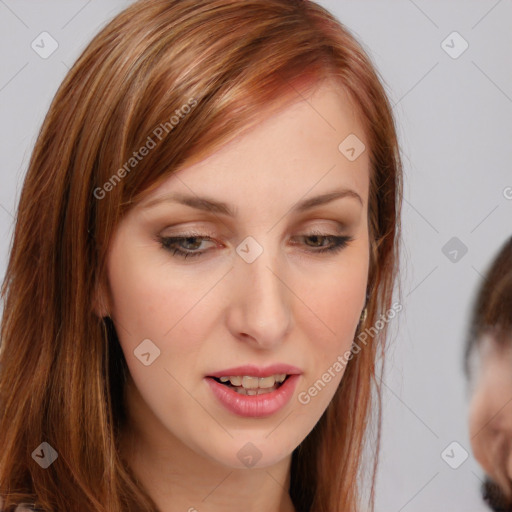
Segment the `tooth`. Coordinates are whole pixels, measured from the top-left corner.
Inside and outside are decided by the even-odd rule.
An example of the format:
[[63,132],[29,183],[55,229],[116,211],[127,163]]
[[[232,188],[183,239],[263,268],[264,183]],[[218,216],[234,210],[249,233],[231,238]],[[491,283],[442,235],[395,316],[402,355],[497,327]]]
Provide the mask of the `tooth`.
[[270,377],[260,378],[258,384],[259,384],[259,388],[269,388],[275,385],[275,380],[274,376],[268,376]]
[[240,376],[230,376],[229,379],[230,380],[232,385],[235,386],[241,386],[242,384],[242,377]]
[[258,391],[258,395],[267,394],[272,392],[276,390],[276,387],[274,386],[270,387],[272,388],[261,389],[261,388],[256,391]]
[[243,376],[241,385],[246,389],[254,389],[258,388],[258,383],[259,379],[256,377],[247,376]]
[[246,392],[246,394],[250,396],[257,395],[258,393],[258,389],[247,389]]
[[260,378],[252,376],[223,376],[218,379],[223,383],[230,382],[233,387],[241,387],[252,390],[255,389],[269,389],[275,387],[275,383],[280,384],[287,378],[287,374],[278,374]]
[[247,395],[247,390],[242,387],[240,387],[235,390],[235,391],[240,394],[243,395]]

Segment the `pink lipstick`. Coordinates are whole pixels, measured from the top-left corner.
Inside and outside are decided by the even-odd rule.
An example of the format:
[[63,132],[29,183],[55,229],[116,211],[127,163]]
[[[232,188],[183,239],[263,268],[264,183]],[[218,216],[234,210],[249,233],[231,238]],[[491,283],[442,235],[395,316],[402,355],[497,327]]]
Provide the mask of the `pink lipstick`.
[[244,417],[266,417],[274,414],[286,406],[293,395],[302,371],[296,367],[285,364],[276,364],[263,368],[250,365],[237,367],[215,372],[205,377],[215,397],[226,409],[235,414]]

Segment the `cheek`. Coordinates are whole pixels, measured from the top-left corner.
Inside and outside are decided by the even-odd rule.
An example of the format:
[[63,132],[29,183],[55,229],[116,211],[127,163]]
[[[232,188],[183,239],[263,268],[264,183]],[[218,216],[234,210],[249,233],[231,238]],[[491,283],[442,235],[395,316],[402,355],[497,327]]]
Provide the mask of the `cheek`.
[[339,261],[328,265],[316,272],[311,272],[311,279],[303,280],[299,288],[306,305],[311,311],[297,318],[297,322],[304,322],[303,328],[308,332],[315,333],[314,340],[318,344],[319,352],[323,349],[330,351],[350,347],[365,303],[368,271],[368,258],[367,245],[363,244],[361,248],[340,257]]
[[[165,370],[183,382],[189,378],[189,369],[197,366],[205,342],[208,338],[211,319],[215,312],[212,302],[215,296],[212,289],[219,278],[218,272],[193,278],[193,271],[177,270],[169,256],[158,248],[133,245],[126,251],[121,244],[113,243],[109,261],[108,275],[112,301],[111,314],[129,368],[139,387],[144,380],[151,389],[159,379],[176,394],[180,388]],[[145,346],[158,355],[150,366],[143,366],[136,356]],[[150,340],[152,344],[140,345],[144,340]]]
[[305,333],[308,345],[303,351],[307,353],[308,363],[311,372],[307,375],[302,389],[315,405],[320,412],[328,405],[342,378],[350,355],[355,358],[357,354],[350,354],[366,297],[368,269],[368,253],[366,244],[361,244],[357,251],[348,252],[322,269],[310,273],[312,279],[297,281],[297,295],[303,299],[306,307],[301,307],[295,316],[299,331]]
[[[180,272],[172,272],[165,255],[161,254],[154,248],[132,246],[126,251],[122,245],[113,243],[110,255],[108,276],[111,294],[111,313],[130,373],[138,390],[149,407],[163,421],[166,415],[162,408],[163,403],[172,406],[176,413],[184,416],[189,402],[179,382],[186,382],[189,368],[194,368],[197,363],[202,338],[196,311],[201,311],[198,302],[208,289],[207,283],[189,286],[190,280]],[[148,351],[153,362],[146,367],[137,356]],[[144,352],[138,349],[144,345]]]
[[492,420],[496,412],[493,401],[493,396],[490,389],[482,384],[480,384],[471,401],[469,411],[469,430],[471,447],[475,458],[485,472],[491,476],[495,473],[493,459],[496,455],[496,450],[498,439],[498,434]]
[[486,452],[481,448],[485,437],[485,432],[479,432],[482,427],[485,423],[484,397],[482,391],[477,391],[472,398],[469,409],[469,428],[471,444],[474,455],[480,464],[483,464],[483,454]]
[[108,276],[112,300],[111,310],[114,318],[126,335],[128,333],[134,338],[149,338],[160,339],[173,328],[186,313],[190,303],[197,302],[197,291],[192,288],[183,285],[181,280],[169,275],[169,268],[163,258],[158,259],[147,257],[152,251],[134,250],[123,252],[120,247],[114,245],[111,253]]

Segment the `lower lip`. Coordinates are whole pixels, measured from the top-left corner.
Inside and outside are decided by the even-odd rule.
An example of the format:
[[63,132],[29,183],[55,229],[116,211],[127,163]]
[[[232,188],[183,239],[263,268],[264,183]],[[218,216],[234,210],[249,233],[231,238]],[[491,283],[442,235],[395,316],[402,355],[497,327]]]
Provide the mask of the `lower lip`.
[[260,395],[242,395],[225,385],[218,382],[211,377],[207,377],[206,380],[212,389],[213,393],[222,405],[231,412],[240,416],[247,417],[264,417],[272,415],[285,407],[292,397],[296,387],[300,375],[290,375],[282,385],[274,391]]

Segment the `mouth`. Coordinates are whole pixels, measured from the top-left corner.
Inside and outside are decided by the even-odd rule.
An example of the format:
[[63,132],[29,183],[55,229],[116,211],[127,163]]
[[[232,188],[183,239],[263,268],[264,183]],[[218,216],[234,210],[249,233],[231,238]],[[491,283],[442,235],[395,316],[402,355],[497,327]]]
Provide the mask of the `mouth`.
[[265,377],[259,377],[246,375],[236,376],[210,377],[217,382],[231,389],[240,395],[255,396],[270,393],[279,389],[290,376],[287,374],[275,374]]
[[276,413],[287,405],[290,401],[301,377],[302,371],[293,366],[284,364],[276,364],[263,368],[250,365],[223,370],[206,376],[205,380],[217,401],[225,407],[230,412],[243,417],[265,417]]

